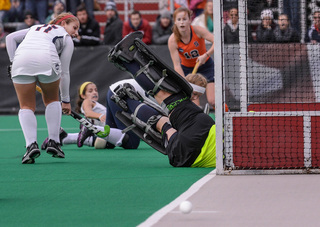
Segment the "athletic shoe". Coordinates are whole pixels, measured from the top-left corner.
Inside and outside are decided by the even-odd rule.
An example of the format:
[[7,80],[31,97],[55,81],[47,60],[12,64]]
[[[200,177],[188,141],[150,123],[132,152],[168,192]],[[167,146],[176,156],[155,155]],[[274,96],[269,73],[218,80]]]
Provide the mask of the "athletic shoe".
[[89,137],[94,135],[94,133],[85,127],[81,125],[81,129],[78,135],[77,141],[77,145],[78,147],[82,147],[85,140]]
[[68,135],[68,134],[61,126],[60,128],[59,138],[60,140],[60,145],[63,146],[63,142],[62,144],[64,137],[65,139]]
[[47,153],[51,155],[53,156],[51,157],[60,158],[65,158],[65,154],[64,153],[61,149],[60,147],[60,143],[57,142],[51,139],[50,139],[47,144]]
[[48,141],[49,141],[49,140],[48,136],[43,142],[41,146],[41,150],[46,150]]
[[31,164],[35,163],[34,159],[40,156],[40,154],[41,154],[39,149],[38,146],[37,142],[35,142],[33,143],[27,147],[27,150],[25,154],[22,159],[22,164]]
[[121,147],[125,147],[130,138],[131,137],[127,134],[125,134],[123,140],[122,138],[122,142]]
[[[60,141],[60,145],[63,146],[62,142],[64,138],[65,138],[69,135],[68,134],[61,126],[60,128],[60,132],[59,137]],[[46,150],[48,141],[49,141],[49,140],[48,136],[44,141],[41,146],[41,150]]]

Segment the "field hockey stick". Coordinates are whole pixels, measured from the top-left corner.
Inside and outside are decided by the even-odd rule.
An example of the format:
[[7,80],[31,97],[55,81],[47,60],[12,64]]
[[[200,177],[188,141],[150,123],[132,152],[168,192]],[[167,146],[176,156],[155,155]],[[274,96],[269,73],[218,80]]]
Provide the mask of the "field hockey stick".
[[192,72],[192,74],[196,74],[198,70],[200,62],[199,61],[197,62],[196,63]]
[[[84,118],[80,115],[72,110],[70,116],[74,118],[76,120],[82,125],[95,134],[100,137],[104,137],[108,136],[110,132],[110,128],[109,125],[105,125],[104,127],[104,131],[99,130],[98,128],[85,118]],[[42,94],[42,89],[38,86],[36,86],[36,90],[40,93]]]

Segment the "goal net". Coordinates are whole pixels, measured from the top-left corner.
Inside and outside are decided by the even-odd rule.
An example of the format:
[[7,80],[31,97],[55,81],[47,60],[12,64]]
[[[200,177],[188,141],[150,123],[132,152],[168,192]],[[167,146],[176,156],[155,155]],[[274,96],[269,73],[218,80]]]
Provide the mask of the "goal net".
[[[303,173],[318,172],[320,164],[320,0],[283,0],[271,1],[249,0],[215,0],[214,6],[215,64],[216,104],[217,146],[217,174],[238,173],[252,174],[281,173]],[[229,106],[229,113],[223,108],[225,103]]]

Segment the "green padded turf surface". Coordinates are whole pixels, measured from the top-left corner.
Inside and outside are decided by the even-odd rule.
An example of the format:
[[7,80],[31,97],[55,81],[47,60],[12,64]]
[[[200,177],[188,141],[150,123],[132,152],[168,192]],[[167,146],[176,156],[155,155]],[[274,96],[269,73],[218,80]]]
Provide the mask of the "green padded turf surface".
[[[125,150],[121,148],[110,150],[96,150],[91,147],[85,147],[79,148],[75,145],[67,145],[62,147],[66,155],[66,159],[56,159],[44,152],[36,160],[36,164],[22,165],[20,160],[25,152],[25,143],[17,116],[0,116],[1,121],[0,136],[1,153],[0,158],[0,226],[135,226],[141,223],[156,211],[169,203],[185,191],[194,183],[214,169],[211,168],[175,168],[170,166],[167,157],[161,154],[144,143],[136,150]],[[77,132],[79,125],[75,120],[68,116],[62,116],[62,126],[69,132]],[[47,135],[44,116],[40,114],[38,118],[38,139],[39,147]]]

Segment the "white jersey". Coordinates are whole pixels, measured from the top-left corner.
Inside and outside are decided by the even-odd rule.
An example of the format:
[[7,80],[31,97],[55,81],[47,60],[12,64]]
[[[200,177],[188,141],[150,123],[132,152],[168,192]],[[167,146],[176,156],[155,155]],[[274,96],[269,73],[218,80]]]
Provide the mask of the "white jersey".
[[50,76],[54,73],[62,77],[60,85],[61,97],[62,101],[70,101],[69,92],[70,77],[69,72],[69,67],[74,48],[73,41],[64,28],[58,25],[48,24],[50,25],[35,25],[28,29],[25,29],[15,32],[9,34],[6,39],[7,46],[7,50],[10,60],[12,63],[12,77],[19,75],[31,76],[44,75]]
[[[95,104],[93,108],[92,107],[92,111],[97,112],[95,113],[106,114],[106,107],[98,102],[95,102],[93,101]],[[105,122],[101,122],[100,120],[96,119],[91,119],[93,124],[95,125],[104,126],[105,124]],[[82,114],[86,115],[85,114],[85,112],[82,106],[81,105],[81,110]]]

